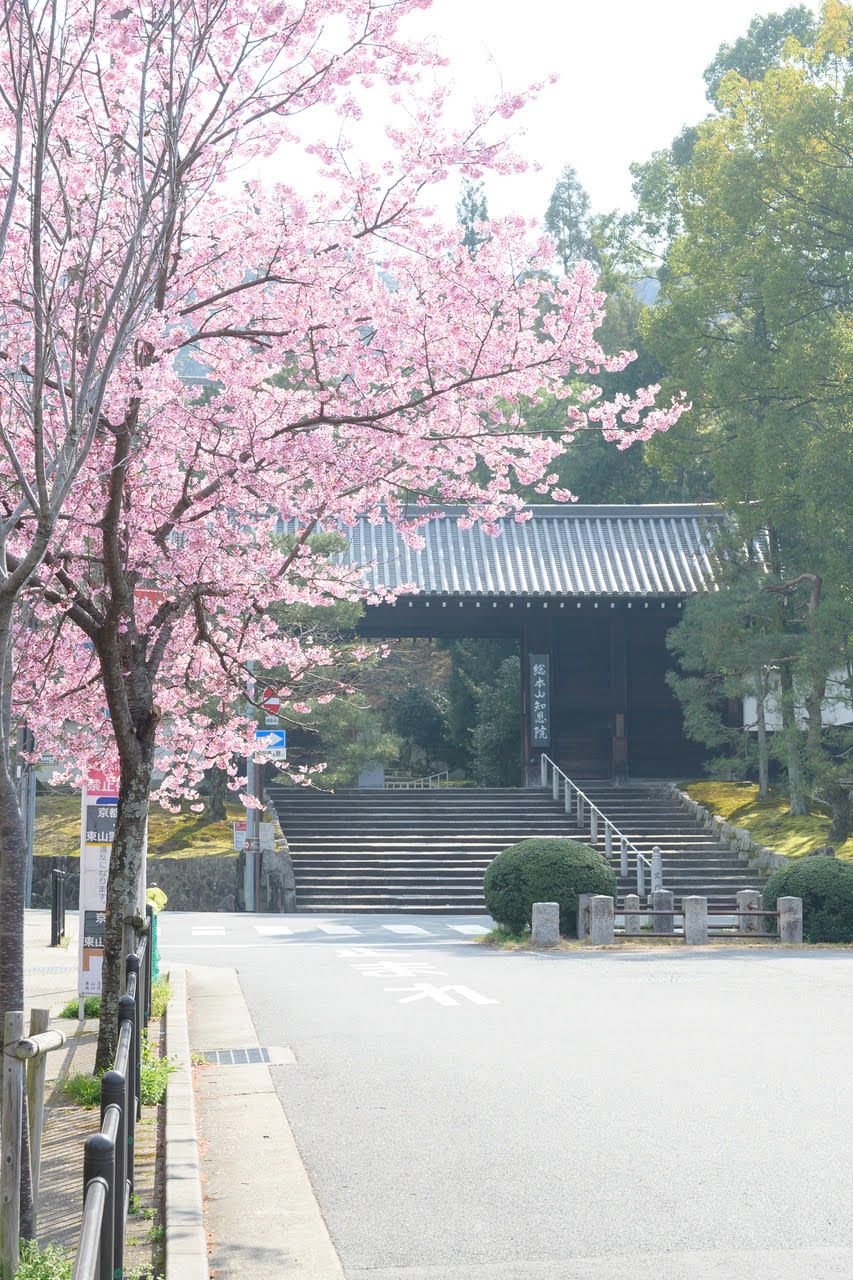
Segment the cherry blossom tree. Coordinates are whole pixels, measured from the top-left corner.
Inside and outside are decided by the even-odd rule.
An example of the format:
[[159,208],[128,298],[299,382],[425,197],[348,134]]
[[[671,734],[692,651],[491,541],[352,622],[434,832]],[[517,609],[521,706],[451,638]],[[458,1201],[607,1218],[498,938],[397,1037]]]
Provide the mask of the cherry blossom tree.
[[[121,794],[109,881],[100,1064],[109,1060],[123,921],[134,911],[156,747],[165,748],[163,798],[191,796],[203,769],[244,751],[248,720],[240,704],[249,662],[283,670],[287,710],[297,717],[306,705],[299,689],[333,660],[327,645],[278,627],[272,605],[321,605],[362,595],[359,578],[311,548],[314,532],[348,527],[360,513],[387,513],[416,545],[419,526],[437,501],[462,503],[493,532],[498,516],[524,513],[512,483],[533,484],[560,500],[551,466],[579,428],[594,425],[620,446],[670,426],[682,405],[654,408],[655,387],[609,404],[589,385],[569,408],[565,428],[545,438],[526,429],[519,407],[580,374],[623,367],[633,353],[606,354],[594,337],[605,305],[589,264],[555,275],[552,243],[516,218],[496,222],[476,258],[431,209],[431,189],[454,171],[466,176],[521,166],[502,131],[522,99],[504,98],[461,132],[442,126],[445,91],[421,86],[436,56],[398,36],[401,22],[420,0],[310,0],[300,5],[165,4],[108,13],[88,0],[87,12],[44,9],[34,46],[59,31],[76,78],[55,113],[54,153],[39,179],[48,201],[49,298],[40,327],[48,334],[37,401],[49,407],[49,460],[39,462],[34,409],[8,402],[6,475],[11,498],[4,581],[17,571],[19,681],[7,690],[45,748],[57,723],[80,766],[105,754],[119,764]],[[34,310],[32,229],[9,260],[29,270],[10,380],[35,405],[31,355],[41,340]],[[346,144],[366,93],[375,93],[389,120],[386,153],[370,164]],[[38,550],[26,560],[39,517],[27,490],[40,466],[50,490],[60,472],[69,476]],[[287,159],[307,150],[317,166],[316,190],[257,173],[288,173]],[[70,462],[57,461],[74,402],[77,425]],[[337,144],[325,141],[331,111],[343,122]],[[282,543],[280,521],[296,532]],[[84,396],[78,383],[92,365]]]

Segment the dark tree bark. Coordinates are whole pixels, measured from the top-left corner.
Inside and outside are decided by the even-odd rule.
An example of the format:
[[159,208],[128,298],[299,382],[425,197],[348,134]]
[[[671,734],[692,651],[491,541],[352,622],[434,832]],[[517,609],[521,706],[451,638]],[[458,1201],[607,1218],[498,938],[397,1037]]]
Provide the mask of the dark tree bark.
[[851,830],[850,811],[850,791],[847,786],[839,785],[833,789],[830,799],[831,811],[831,822],[828,839],[830,844],[837,845],[844,843],[848,839]]
[[214,766],[210,771],[210,789],[208,805],[208,816],[210,821],[221,821],[226,819],[227,815],[226,805],[227,791],[227,771]]

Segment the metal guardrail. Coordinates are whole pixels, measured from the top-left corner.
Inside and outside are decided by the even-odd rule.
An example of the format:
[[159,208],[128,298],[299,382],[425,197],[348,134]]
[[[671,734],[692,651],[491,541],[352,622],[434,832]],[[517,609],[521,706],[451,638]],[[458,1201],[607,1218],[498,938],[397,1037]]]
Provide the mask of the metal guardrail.
[[582,831],[587,820],[586,815],[588,810],[590,838],[594,841],[598,838],[599,826],[602,825],[605,843],[605,856],[612,860],[615,840],[619,842],[620,874],[626,878],[629,874],[629,853],[635,854],[637,894],[642,898],[646,896],[646,871],[649,875],[650,893],[663,888],[662,856],[659,847],[654,847],[651,859],[641,852],[564,772],[556,764],[546,753],[541,754],[541,780],[543,788],[549,786],[549,769],[553,799],[560,800],[561,780],[563,780],[564,808],[567,815],[571,815],[574,807],[578,824]]
[[147,907],[148,928],[125,959],[125,993],[119,998],[117,1046],[112,1069],[101,1078],[101,1129],[87,1139],[84,1148],[84,1203],[80,1237],[73,1272],[73,1280],[113,1280],[123,1274],[126,1223],[134,1188],[135,1123],[141,1118],[141,1080],[142,1038],[150,1017],[153,955],[152,934],[152,909]]
[[420,789],[432,789],[447,786],[449,782],[449,770],[445,770],[416,779],[405,779],[387,778],[384,783],[384,789],[393,790]]

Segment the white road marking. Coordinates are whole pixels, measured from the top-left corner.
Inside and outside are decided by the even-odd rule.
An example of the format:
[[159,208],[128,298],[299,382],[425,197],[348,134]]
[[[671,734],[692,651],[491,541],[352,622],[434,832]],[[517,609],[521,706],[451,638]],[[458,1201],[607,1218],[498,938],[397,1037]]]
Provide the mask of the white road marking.
[[445,971],[438,970],[432,964],[416,961],[372,960],[364,960],[354,963],[353,967],[365,976],[374,977],[397,978],[414,978],[422,975],[439,976],[446,976]]
[[191,932],[193,936],[211,935],[220,936],[225,936],[226,932],[225,927],[192,927]]
[[428,983],[417,983],[410,987],[384,988],[389,992],[405,992],[409,993],[398,1001],[399,1004],[407,1004],[426,999],[430,999],[443,1006],[457,1006],[460,1002],[453,998],[455,994],[463,997],[473,1004],[482,1005],[499,1004],[497,1000],[486,997],[464,985],[451,985],[439,987]]
[[420,927],[406,924],[396,924],[392,925],[383,925],[382,928],[393,933],[405,935],[419,935],[432,936],[429,931]]
[[484,925],[462,924],[458,925],[450,924],[447,927],[461,934],[468,936],[483,936],[487,931]]
[[350,926],[342,925],[319,925],[318,927],[323,933],[334,936],[360,936],[360,931]]
[[254,927],[257,934],[261,936],[273,937],[280,936],[291,936],[294,930],[282,925],[260,925],[256,924]]

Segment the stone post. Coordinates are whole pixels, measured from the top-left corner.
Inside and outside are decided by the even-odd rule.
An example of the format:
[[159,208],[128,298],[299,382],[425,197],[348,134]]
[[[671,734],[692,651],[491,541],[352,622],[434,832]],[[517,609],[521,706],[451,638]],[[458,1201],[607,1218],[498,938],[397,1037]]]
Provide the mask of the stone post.
[[706,896],[683,896],[682,901],[682,907],[684,926],[684,940],[686,945],[701,945],[709,942],[708,921],[708,905]]
[[[641,931],[642,916],[638,915],[631,915],[625,914],[625,935],[639,935]],[[624,899],[624,904],[626,911],[639,911],[640,907],[640,899],[638,895],[634,894],[627,894]]]
[[559,903],[546,902],[548,903],[534,903],[532,909],[532,920],[531,939],[534,946],[550,947],[558,945],[560,937],[559,926]]
[[590,933],[590,904],[592,895],[588,893],[579,894],[578,901],[577,935],[579,940],[588,940]]
[[589,940],[592,945],[612,945],[614,941],[614,899],[607,895],[592,895],[590,903],[590,929]]
[[764,933],[764,916],[760,914],[763,904],[763,895],[759,890],[745,889],[737,892],[736,897],[738,912],[744,912],[755,913],[754,918],[741,915],[738,920],[738,930],[747,933]]
[[652,934],[669,935],[674,934],[674,896],[671,890],[660,889],[651,893],[649,900],[652,912],[668,912],[664,915],[652,915]]
[[803,944],[803,904],[801,898],[787,896],[777,899],[777,909],[779,913],[779,939],[781,943],[796,944]]

